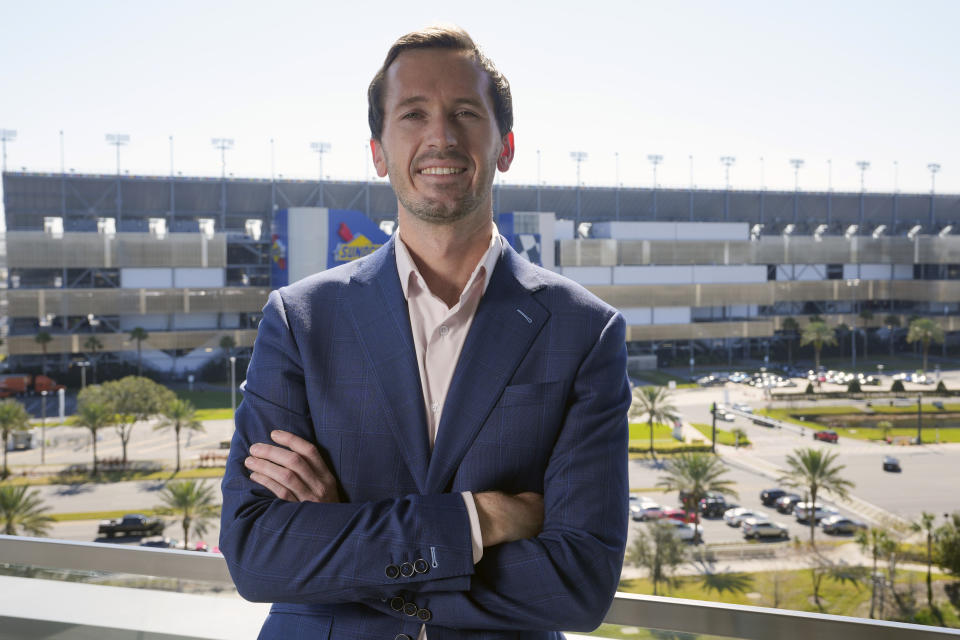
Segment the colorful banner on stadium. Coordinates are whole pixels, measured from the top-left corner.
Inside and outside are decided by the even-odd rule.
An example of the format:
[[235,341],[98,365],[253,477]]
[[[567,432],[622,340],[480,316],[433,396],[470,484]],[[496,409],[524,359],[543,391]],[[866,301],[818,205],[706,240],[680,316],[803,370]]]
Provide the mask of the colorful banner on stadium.
[[329,231],[328,238],[329,254],[328,252],[327,269],[358,259],[371,253],[383,245],[390,238],[374,222],[361,212],[348,210],[330,210],[328,218]]
[[271,225],[270,270],[270,282],[272,290],[289,284],[288,255],[288,214],[287,209],[275,211]]

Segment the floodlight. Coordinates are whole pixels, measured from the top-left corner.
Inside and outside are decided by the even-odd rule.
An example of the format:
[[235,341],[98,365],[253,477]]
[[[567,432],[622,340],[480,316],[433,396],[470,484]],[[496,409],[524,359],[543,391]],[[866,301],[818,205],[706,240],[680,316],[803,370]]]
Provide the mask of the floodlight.
[[759,240],[763,229],[765,225],[760,223],[758,223],[753,225],[750,232],[751,241],[755,241]]
[[394,231],[396,227],[396,220],[383,220],[379,223],[379,227],[381,231],[388,235],[393,235]]
[[167,222],[165,218],[148,218],[148,228],[150,235],[151,235],[161,240],[165,238],[167,234]]
[[58,216],[52,217],[44,217],[44,232],[54,239],[62,239],[64,231],[63,218]]
[[942,228],[938,234],[939,237],[943,238],[948,236],[952,232],[953,225],[949,224]]
[[821,242],[824,234],[829,228],[827,224],[819,224],[815,229],[813,234],[815,242]]
[[212,218],[200,218],[198,221],[199,231],[208,241],[214,237],[215,229],[215,220]]
[[886,229],[886,224],[881,224],[876,227],[872,233],[872,238],[876,239],[880,238],[884,233]]
[[783,228],[782,233],[785,237],[789,236],[795,231],[796,227],[794,223],[789,223]]
[[849,240],[856,235],[859,229],[859,225],[855,224],[850,224],[847,228],[843,236],[848,240]]
[[116,219],[112,217],[99,217],[97,220],[97,229],[98,233],[111,238],[116,235]]
[[247,219],[245,222],[245,234],[255,241],[259,241],[262,235],[262,220],[258,219]]
[[583,222],[578,225],[577,230],[577,234],[582,238],[589,238],[591,233],[592,223],[588,222]]
[[911,240],[915,238],[919,233],[922,229],[922,225],[917,224],[910,229],[907,233],[907,238],[911,239]]

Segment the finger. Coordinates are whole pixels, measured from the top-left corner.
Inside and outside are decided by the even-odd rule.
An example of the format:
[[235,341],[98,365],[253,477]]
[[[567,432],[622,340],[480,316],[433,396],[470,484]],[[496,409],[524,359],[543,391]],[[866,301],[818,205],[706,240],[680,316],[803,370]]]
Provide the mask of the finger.
[[286,447],[299,454],[308,461],[315,472],[323,481],[333,480],[333,476],[316,447],[313,443],[292,433],[281,430],[275,430],[271,432],[271,438],[279,444]]
[[251,472],[250,479],[254,482],[263,486],[273,493],[279,499],[290,502],[298,502],[296,496],[289,490],[266,475],[256,472]]
[[261,443],[256,443],[250,447],[250,455],[256,458],[270,461],[276,465],[290,470],[297,474],[303,483],[314,485],[316,473],[309,462],[299,454],[282,447]]
[[[310,499],[311,493],[297,474],[290,469],[276,464],[268,460],[251,456],[245,460],[245,466],[253,472],[265,477],[284,490],[283,495],[292,496],[283,498],[292,501],[305,501]],[[272,488],[268,487],[279,497],[279,493]]]

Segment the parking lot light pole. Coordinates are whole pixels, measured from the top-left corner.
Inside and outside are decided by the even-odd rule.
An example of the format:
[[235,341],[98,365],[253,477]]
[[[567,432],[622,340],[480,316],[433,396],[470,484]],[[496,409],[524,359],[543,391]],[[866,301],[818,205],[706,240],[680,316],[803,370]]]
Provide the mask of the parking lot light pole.
[[41,392],[42,400],[42,407],[41,412],[42,416],[41,427],[41,464],[45,464],[45,440],[46,406],[46,401],[48,393],[47,389]]
[[716,421],[717,405],[715,401],[712,405],[712,443],[711,445],[713,454],[716,454]]
[[918,393],[917,400],[918,417],[917,428],[917,443],[918,445],[922,444],[922,395]]
[[236,356],[230,356],[231,374],[231,415],[235,423],[236,399],[236,391],[235,372]]

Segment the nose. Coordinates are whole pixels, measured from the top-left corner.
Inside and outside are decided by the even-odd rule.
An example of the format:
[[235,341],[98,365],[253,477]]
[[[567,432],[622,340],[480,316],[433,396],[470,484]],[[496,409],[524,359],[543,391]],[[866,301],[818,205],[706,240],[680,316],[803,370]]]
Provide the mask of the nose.
[[458,138],[455,123],[448,118],[440,117],[431,119],[428,132],[428,144],[431,148],[443,150],[455,147],[458,143]]

